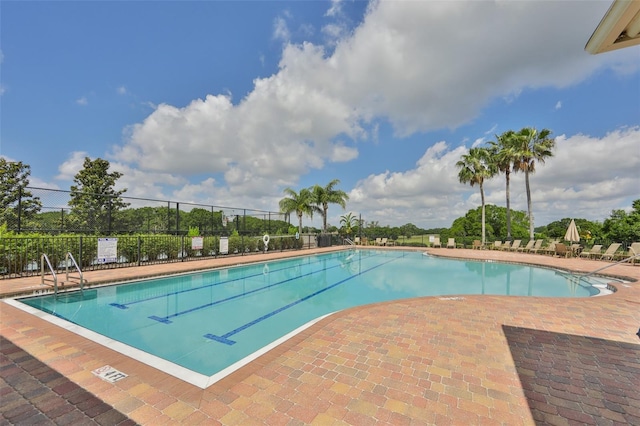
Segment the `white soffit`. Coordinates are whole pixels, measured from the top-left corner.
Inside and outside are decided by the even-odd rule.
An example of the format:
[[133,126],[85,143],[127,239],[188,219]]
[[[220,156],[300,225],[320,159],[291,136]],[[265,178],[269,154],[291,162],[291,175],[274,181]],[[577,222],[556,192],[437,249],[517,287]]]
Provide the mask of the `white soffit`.
[[590,53],[595,54],[632,46],[640,45],[640,0],[614,0],[614,1],[585,46],[585,50]]

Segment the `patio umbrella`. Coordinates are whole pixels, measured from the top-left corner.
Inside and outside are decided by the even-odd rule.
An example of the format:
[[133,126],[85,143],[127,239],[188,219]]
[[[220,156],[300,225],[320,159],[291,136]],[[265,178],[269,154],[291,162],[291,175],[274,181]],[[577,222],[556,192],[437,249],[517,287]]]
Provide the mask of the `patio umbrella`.
[[574,219],[572,219],[568,227],[564,237],[564,240],[571,242],[576,242],[576,243],[580,241],[580,238]]

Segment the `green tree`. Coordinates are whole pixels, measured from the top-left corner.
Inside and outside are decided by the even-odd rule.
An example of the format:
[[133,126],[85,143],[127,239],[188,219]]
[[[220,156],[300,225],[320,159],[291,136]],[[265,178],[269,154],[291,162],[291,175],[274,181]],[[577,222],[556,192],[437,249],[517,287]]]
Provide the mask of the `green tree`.
[[555,147],[555,139],[551,137],[551,131],[545,128],[539,132],[534,128],[527,127],[520,130],[517,135],[518,142],[516,159],[514,163],[514,170],[525,174],[525,180],[529,221],[529,238],[534,239],[534,225],[529,176],[536,171],[536,162],[544,164],[545,160],[553,156],[553,150]]
[[288,197],[283,198],[279,203],[280,211],[287,214],[295,212],[299,221],[298,231],[301,235],[303,231],[302,224],[302,218],[304,214],[308,215],[312,218],[314,212],[318,212],[320,211],[318,207],[314,205],[314,197],[312,191],[307,188],[301,189],[299,193],[290,188],[286,188],[284,192]]
[[346,202],[349,198],[347,194],[344,191],[335,189],[335,186],[339,184],[341,180],[334,179],[324,187],[317,185],[314,186],[312,190],[314,202],[319,209],[323,219],[323,232],[327,232],[327,213],[329,204],[339,204],[344,210],[346,207]]
[[34,196],[27,188],[29,184],[30,166],[19,162],[9,162],[4,158],[0,158],[0,223],[6,223],[9,229],[18,229],[24,226],[22,224],[31,219],[39,212],[42,206],[40,199]]
[[347,236],[350,236],[353,230],[353,228],[357,226],[358,222],[358,218],[352,214],[352,212],[347,213],[347,214],[340,217],[340,224],[343,231]]
[[506,218],[507,240],[511,240],[511,220],[510,197],[510,175],[514,164],[517,159],[518,147],[518,139],[514,131],[511,130],[496,136],[496,141],[489,141],[490,147],[491,159],[499,171],[505,174],[506,186]]
[[639,199],[632,202],[632,209],[630,213],[628,213],[624,210],[613,210],[611,214],[610,218],[605,219],[602,228],[604,237],[613,242],[635,242],[640,241],[640,199]]
[[129,205],[120,198],[126,189],[117,191],[114,189],[116,182],[123,174],[116,172],[108,172],[110,165],[108,161],[98,158],[92,161],[89,157],[86,157],[83,164],[83,169],[78,172],[74,178],[75,185],[72,184],[69,204],[72,209],[72,213],[76,226],[98,233],[109,231],[111,215]]
[[477,184],[480,190],[482,209],[482,243],[484,246],[486,237],[485,228],[485,197],[483,185],[485,180],[491,178],[497,173],[497,169],[495,165],[491,160],[489,149],[483,148],[471,148],[468,154],[464,154],[456,164],[459,169],[458,178],[461,183],[469,183],[472,187]]

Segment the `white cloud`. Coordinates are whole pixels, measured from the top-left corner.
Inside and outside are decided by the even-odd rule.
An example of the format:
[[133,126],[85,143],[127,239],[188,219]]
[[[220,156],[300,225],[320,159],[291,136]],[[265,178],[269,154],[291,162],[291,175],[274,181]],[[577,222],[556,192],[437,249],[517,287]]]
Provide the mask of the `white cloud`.
[[558,110],[562,108],[562,102],[560,101],[558,101],[555,106],[555,108],[554,106],[555,110]]
[[81,97],[76,100],[76,104],[83,106],[89,105],[88,104],[88,99],[85,97]]
[[284,17],[280,16],[274,19],[273,28],[273,36],[272,34],[273,39],[280,40],[286,42],[290,41],[291,35],[288,25]]
[[331,17],[342,15],[342,0],[331,0],[331,6],[327,11],[325,14],[326,16]]
[[57,180],[68,181],[72,181],[77,173],[83,168],[83,163],[85,158],[89,156],[88,152],[81,151],[77,151],[71,153],[70,157],[58,167],[59,174],[54,178]]
[[124,95],[128,93],[128,92],[125,86],[121,86],[116,89],[117,94],[122,95]]
[[[640,182],[640,155],[628,155],[637,152],[640,138],[640,127],[620,129],[609,133],[602,138],[596,138],[583,135],[557,137],[555,155],[543,164],[538,164],[535,173],[530,176],[535,224],[542,225],[563,217],[575,217],[601,221],[610,215],[612,205],[630,205],[632,199],[638,199],[638,189]],[[367,220],[376,220],[383,224],[421,223],[425,226],[450,226],[453,219],[481,205],[479,188],[461,184],[458,180],[455,164],[466,151],[463,146],[451,150],[446,142],[439,142],[427,150],[414,169],[394,173],[388,172],[370,176],[360,181],[350,192],[349,208],[355,211],[367,211]],[[486,203],[506,206],[504,174],[485,182]],[[527,209],[524,178],[522,174],[511,174],[511,208],[523,211]],[[384,206],[372,210],[370,206]]]
[[[351,32],[341,32],[339,18],[323,31],[338,38],[333,52],[309,43],[290,44],[289,15],[286,11],[273,22],[273,38],[285,42],[278,70],[273,76],[255,79],[253,91],[234,105],[229,94],[212,94],[180,107],[160,103],[144,121],[129,127],[124,144],[115,148],[112,157],[124,167],[154,176],[170,185],[173,177],[206,174],[215,177],[180,189],[179,194],[237,200],[249,195],[252,204],[280,197],[283,186],[293,186],[304,175],[329,163],[349,161],[359,156],[357,145],[377,140],[379,122],[391,122],[397,136],[456,127],[474,120],[490,102],[517,98],[522,91],[545,87],[563,88],[580,83],[601,67],[616,67],[621,72],[639,68],[635,54],[623,50],[595,57],[583,51],[584,44],[608,6],[601,2],[584,2],[577,8],[574,2],[414,2],[372,1],[362,24]],[[385,207],[370,213],[384,222],[402,223],[404,215],[418,215],[431,224],[463,214],[476,203],[476,187],[472,191],[457,182],[455,165],[463,148],[449,148],[443,141],[426,151],[413,170],[373,175],[361,180],[350,193],[360,212],[375,204]],[[540,186],[534,195],[548,204],[559,192]],[[489,198],[500,204],[501,185],[491,183]],[[544,166],[535,177],[537,183],[549,168],[561,176],[566,170]],[[326,16],[338,17],[340,2],[334,1]],[[588,173],[575,171],[571,179],[581,179]],[[622,133],[610,143],[624,145]],[[601,168],[589,157],[590,168]],[[573,190],[585,196],[581,187]],[[473,145],[485,142],[481,137]]]

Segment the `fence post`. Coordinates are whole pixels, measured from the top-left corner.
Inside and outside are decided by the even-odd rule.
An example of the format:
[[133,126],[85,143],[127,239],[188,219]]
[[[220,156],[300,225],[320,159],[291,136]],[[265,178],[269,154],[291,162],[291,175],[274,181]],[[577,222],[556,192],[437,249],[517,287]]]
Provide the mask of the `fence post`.
[[77,260],[80,270],[82,270],[83,266],[82,262],[83,256],[82,257],[83,251],[83,236],[80,236],[79,245],[79,259]]
[[183,263],[186,256],[185,255],[185,237],[186,236],[182,235],[181,240],[181,250],[180,254],[181,260]]
[[141,237],[142,236],[138,235],[137,240],[137,250],[138,266],[141,266]]
[[177,202],[176,205],[176,234],[174,235],[179,235],[179,202]]
[[170,201],[167,201],[167,212],[166,233],[169,234],[170,234],[170,228],[171,230],[170,223],[170,215],[171,217],[170,210]]
[[112,199],[110,198],[109,197],[108,204],[107,218],[108,224],[107,235],[111,235],[112,227]]
[[17,223],[17,232],[20,233],[21,231],[21,215],[22,205],[21,201],[22,197],[22,188],[20,185],[18,188],[18,202]]

